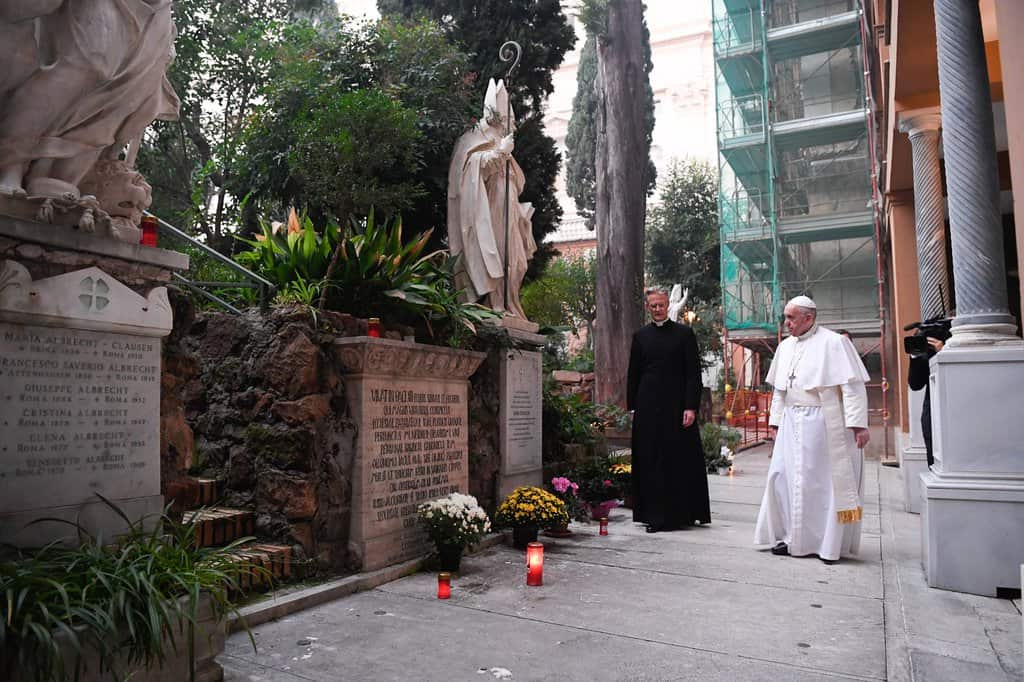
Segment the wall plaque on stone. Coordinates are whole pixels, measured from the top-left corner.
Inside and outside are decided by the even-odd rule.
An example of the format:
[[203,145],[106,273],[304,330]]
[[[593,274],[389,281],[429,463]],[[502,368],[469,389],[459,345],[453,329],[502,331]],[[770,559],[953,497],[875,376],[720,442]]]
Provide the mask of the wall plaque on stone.
[[364,570],[371,570],[429,553],[431,546],[417,522],[416,508],[420,503],[455,492],[468,492],[468,421],[467,398],[468,379],[486,356],[481,353],[367,337],[337,339],[334,350],[346,374],[346,392],[351,413],[358,427],[353,470],[352,516],[350,543]]
[[504,351],[500,363],[500,396],[499,421],[501,452],[501,480],[499,486],[499,494],[502,498],[521,485],[541,485],[542,479],[542,358],[539,352],[513,349]]
[[20,545],[35,545],[60,537],[74,536],[74,530],[65,524],[42,522],[25,529],[27,523],[45,516],[77,521],[90,531],[108,537],[124,528],[123,523],[95,494],[104,495],[134,519],[161,511],[159,447],[161,338],[171,332],[172,316],[165,288],[155,288],[144,298],[96,267],[34,281],[24,267],[10,260],[0,263],[0,471],[0,541]]

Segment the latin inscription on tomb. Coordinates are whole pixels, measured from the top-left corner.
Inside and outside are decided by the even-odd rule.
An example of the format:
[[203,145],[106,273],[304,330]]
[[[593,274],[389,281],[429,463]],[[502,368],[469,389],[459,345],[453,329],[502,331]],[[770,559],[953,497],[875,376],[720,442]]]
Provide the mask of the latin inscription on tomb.
[[438,382],[425,380],[398,382],[368,378],[363,386],[362,475],[363,532],[365,539],[389,535],[386,542],[374,547],[372,541],[368,543],[366,558],[371,565],[385,565],[426,553],[431,547],[418,523],[417,508],[419,504],[467,488],[468,480],[465,382]]
[[0,322],[0,491],[0,513],[93,502],[97,492],[109,498],[118,499],[159,494],[159,461],[160,339],[150,337]]

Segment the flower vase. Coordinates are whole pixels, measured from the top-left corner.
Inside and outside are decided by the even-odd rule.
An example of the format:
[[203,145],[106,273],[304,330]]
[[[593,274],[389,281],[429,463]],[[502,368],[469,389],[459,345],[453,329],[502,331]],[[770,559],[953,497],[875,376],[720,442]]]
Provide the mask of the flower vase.
[[513,529],[513,546],[518,549],[526,549],[528,543],[537,541],[538,535],[538,528],[534,526],[515,526]]
[[613,500],[609,500],[601,503],[594,503],[589,505],[592,520],[598,521],[602,518],[608,518],[609,512],[617,506],[617,501]]
[[448,572],[459,572],[461,560],[464,548],[460,545],[446,544],[441,544],[436,546],[440,566],[440,570]]

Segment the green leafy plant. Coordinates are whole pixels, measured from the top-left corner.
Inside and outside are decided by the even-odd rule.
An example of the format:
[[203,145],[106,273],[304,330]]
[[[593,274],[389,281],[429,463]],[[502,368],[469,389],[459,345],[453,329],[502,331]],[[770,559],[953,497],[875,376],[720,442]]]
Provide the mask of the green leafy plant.
[[432,277],[420,283],[409,285],[405,291],[405,300],[418,308],[419,313],[427,327],[428,335],[437,340],[446,340],[447,345],[454,347],[466,347],[478,334],[481,323],[500,318],[500,314],[482,305],[465,301],[462,297],[462,291],[455,286],[455,266],[459,257],[446,257],[440,265],[435,265]]
[[705,458],[705,462],[709,472],[717,471],[718,467],[729,466],[731,462],[728,456],[723,455],[722,450],[723,446],[733,453],[743,438],[738,431],[709,422],[705,422],[700,428],[701,440]]
[[[16,670],[37,680],[62,680],[77,675],[82,654],[90,648],[99,654],[101,667],[123,678],[126,671],[113,669],[117,666],[154,668],[165,662],[172,636],[187,629],[190,665],[194,677],[194,633],[200,596],[207,595],[216,620],[237,612],[228,595],[239,590],[238,576],[244,570],[270,579],[265,569],[235,559],[230,552],[249,538],[240,539],[225,547],[207,548],[196,546],[196,524],[178,522],[163,513],[148,530],[143,521],[131,521],[117,506],[101,497],[130,527],[113,545],[107,538],[90,536],[78,527],[80,544],[73,547],[52,543],[34,551],[19,550],[13,559],[0,563],[0,670],[5,680]],[[73,661],[63,658],[61,639],[76,653]]]
[[365,221],[345,232],[336,246],[329,266],[325,274],[326,286],[321,306],[361,316],[383,316],[390,312],[397,312],[424,305],[423,289],[417,289],[412,285],[426,285],[437,281],[437,263],[444,258],[443,250],[424,254],[432,229],[420,234],[408,243],[404,242],[401,217],[397,216],[390,221],[376,221],[372,209]]
[[588,504],[592,505],[618,498],[622,492],[616,482],[616,478],[611,471],[612,465],[607,457],[598,456],[589,458],[579,465],[568,476],[579,485],[578,493],[580,498]]
[[261,222],[261,232],[252,241],[238,236],[239,240],[249,245],[250,249],[236,255],[235,259],[270,281],[282,292],[298,280],[308,284],[323,280],[326,275],[332,252],[341,239],[343,233],[337,225],[327,224],[322,233],[317,230],[308,216],[304,212],[300,217],[292,208],[287,224]]

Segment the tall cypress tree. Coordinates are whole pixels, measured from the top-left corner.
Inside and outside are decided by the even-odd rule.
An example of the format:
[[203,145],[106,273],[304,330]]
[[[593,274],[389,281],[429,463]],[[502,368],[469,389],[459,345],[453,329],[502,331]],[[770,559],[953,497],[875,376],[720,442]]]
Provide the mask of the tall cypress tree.
[[[572,112],[566,137],[567,161],[566,191],[574,200],[579,215],[584,218],[589,229],[593,229],[596,204],[596,152],[598,105],[598,94],[595,86],[598,70],[598,59],[595,39],[588,22],[587,39],[581,52],[577,72],[577,92],[573,99]],[[650,35],[645,20],[643,28],[644,70],[644,119],[646,138],[647,162],[646,188],[649,196],[656,186],[657,170],[649,155],[655,121],[653,91],[650,84],[649,75],[653,67],[650,44]],[[600,13],[584,14],[584,21],[594,22],[606,20],[606,8],[602,7]]]
[[566,191],[574,200],[579,215],[584,218],[589,229],[594,227],[594,213],[596,204],[595,153],[597,130],[597,94],[595,88],[595,81],[597,74],[597,54],[594,36],[588,35],[580,56],[577,71],[577,91],[572,104],[572,112],[566,136],[567,160]]
[[[506,40],[516,40],[523,48],[522,60],[512,79],[510,94],[518,125],[515,140],[515,156],[525,174],[526,185],[520,200],[532,203],[535,208],[532,226],[535,239],[540,246],[543,237],[555,229],[562,215],[554,189],[561,160],[553,139],[546,134],[543,121],[543,103],[553,90],[552,75],[575,42],[575,35],[568,23],[558,0],[377,0],[380,13],[409,17],[425,15],[437,20],[447,31],[450,38],[472,56],[471,67],[476,74],[481,107],[489,78],[503,78],[509,66],[498,59],[498,48]],[[542,246],[530,264],[529,279],[541,270],[552,252]]]

